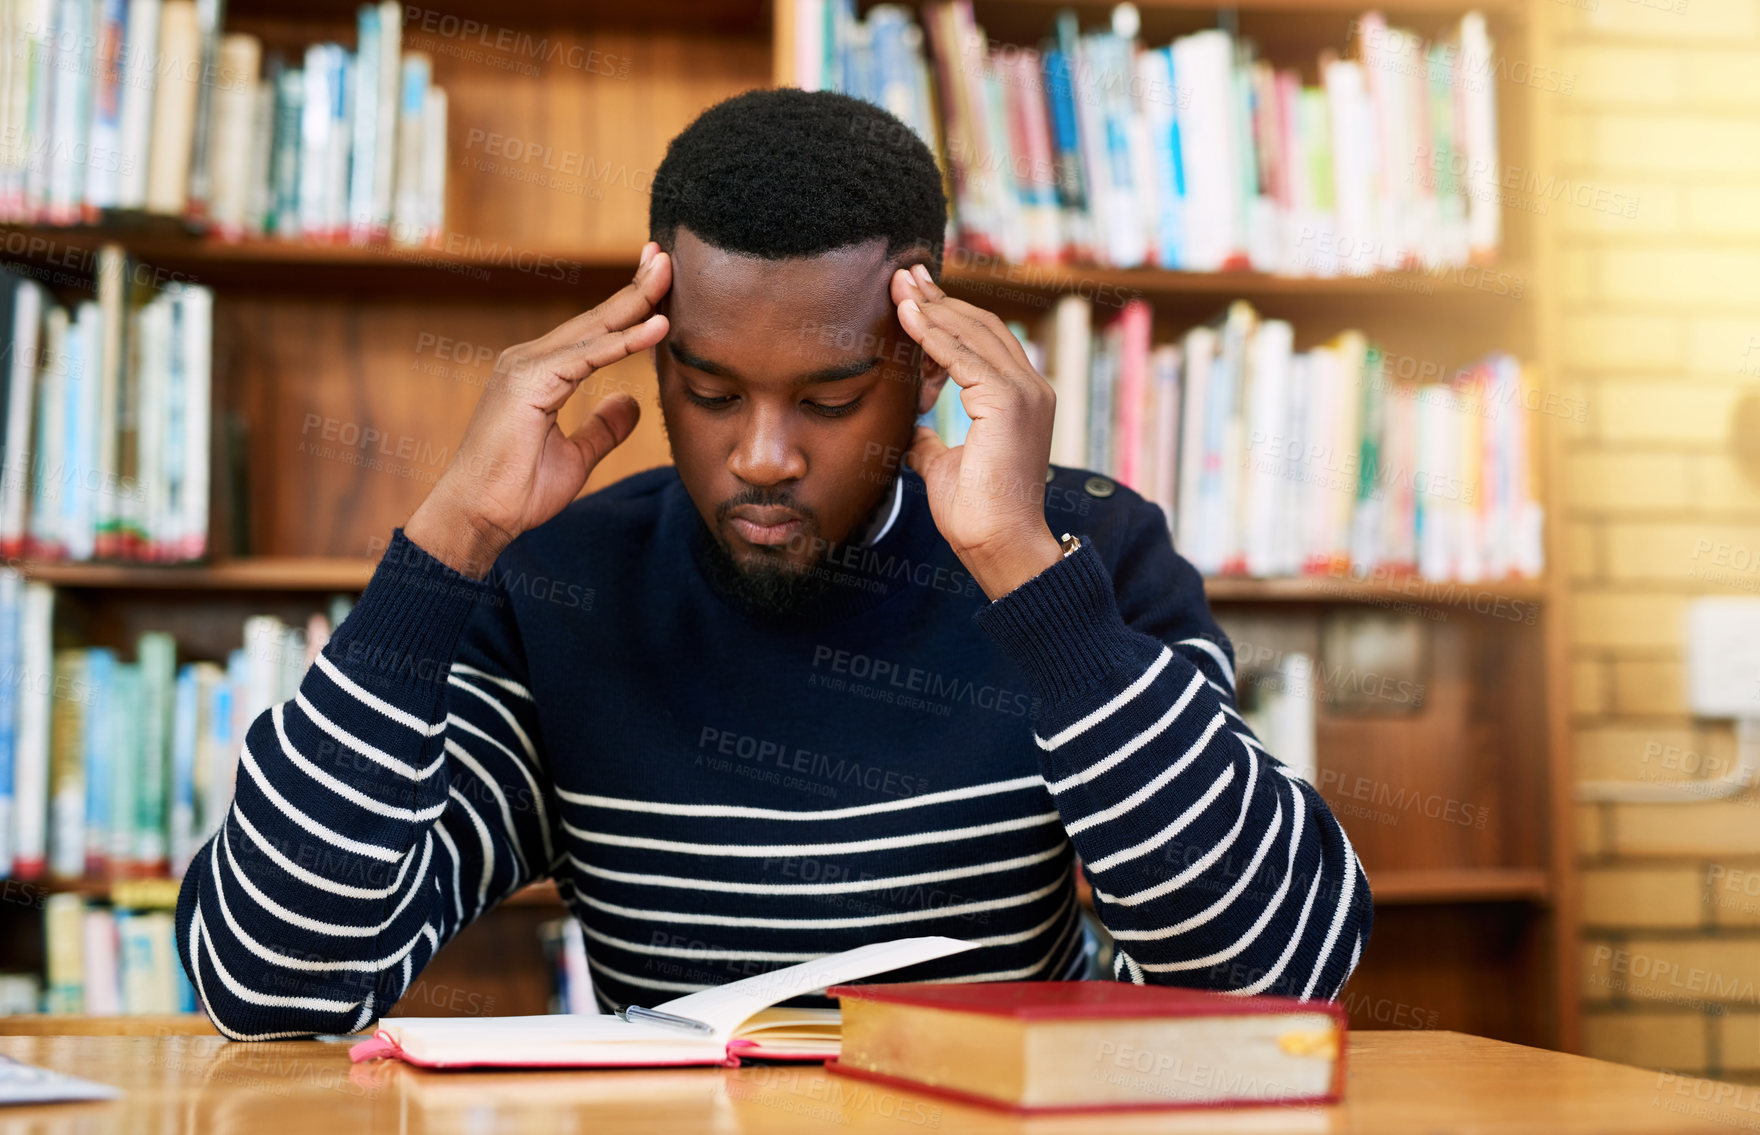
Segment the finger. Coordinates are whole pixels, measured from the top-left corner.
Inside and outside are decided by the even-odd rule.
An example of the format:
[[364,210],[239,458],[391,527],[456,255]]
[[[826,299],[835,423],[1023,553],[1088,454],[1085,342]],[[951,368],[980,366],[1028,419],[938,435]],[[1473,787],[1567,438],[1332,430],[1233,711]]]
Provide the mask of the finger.
[[948,447],[935,429],[927,425],[917,425],[911,446],[907,449],[904,460],[906,466],[916,471],[921,475],[923,470],[933,463],[940,455],[948,451]]
[[650,317],[669,288],[671,280],[671,258],[652,242],[644,248],[644,260],[630,282],[595,307],[569,319],[535,341],[531,346],[533,353],[543,354],[601,333],[629,328]]
[[935,283],[926,265],[917,264],[908,271],[913,284],[928,300],[924,307],[944,306],[947,310],[957,313],[978,323],[990,330],[1023,368],[1031,369],[1031,362],[1019,340],[1000,317],[986,309],[949,295]]
[[558,410],[576,390],[580,382],[596,371],[654,346],[664,339],[669,327],[667,316],[656,313],[632,327],[620,330],[608,330],[542,355],[522,360],[508,377],[513,388],[532,405],[548,412]]
[[908,300],[899,307],[900,320],[905,329],[937,363],[946,368],[959,386],[970,386],[981,381],[1006,385],[1018,384],[1021,380],[1009,377],[1020,365],[990,330],[979,324],[953,316],[943,308],[924,307],[914,300]]
[[639,420],[641,408],[635,398],[626,392],[619,391],[609,395],[598,403],[585,421],[568,435],[568,440],[579,449],[590,472],[613,449],[629,437]]

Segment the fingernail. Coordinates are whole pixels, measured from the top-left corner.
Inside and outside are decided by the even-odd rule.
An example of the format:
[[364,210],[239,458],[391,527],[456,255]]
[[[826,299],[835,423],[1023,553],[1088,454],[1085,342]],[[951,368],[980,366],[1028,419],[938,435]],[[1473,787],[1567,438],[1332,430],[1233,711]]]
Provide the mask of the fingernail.
[[908,309],[914,314],[920,315],[920,309],[914,299],[908,299],[900,304],[900,310],[903,311]]
[[654,245],[650,244],[644,244],[640,259],[640,268],[645,270],[652,259],[655,251]]
[[913,273],[926,283],[933,283],[926,265],[916,264],[912,269]]

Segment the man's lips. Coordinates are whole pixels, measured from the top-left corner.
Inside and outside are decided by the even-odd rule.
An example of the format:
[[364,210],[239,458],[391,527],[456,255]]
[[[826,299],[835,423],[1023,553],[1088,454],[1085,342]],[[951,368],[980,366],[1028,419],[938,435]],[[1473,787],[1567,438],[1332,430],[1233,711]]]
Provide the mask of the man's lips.
[[730,522],[737,533],[750,544],[773,545],[784,543],[805,524],[804,518],[791,510],[778,507],[761,507],[747,505],[734,508],[730,514]]

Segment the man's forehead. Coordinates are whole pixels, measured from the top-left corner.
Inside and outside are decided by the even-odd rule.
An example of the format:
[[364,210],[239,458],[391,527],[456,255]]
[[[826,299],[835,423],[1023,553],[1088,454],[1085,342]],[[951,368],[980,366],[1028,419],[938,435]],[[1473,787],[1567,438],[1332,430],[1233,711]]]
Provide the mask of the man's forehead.
[[885,237],[878,237],[816,255],[774,260],[725,250],[706,243],[681,227],[674,245],[673,319],[677,322],[731,319],[838,325],[866,324],[891,315],[890,282],[895,260],[887,258]]

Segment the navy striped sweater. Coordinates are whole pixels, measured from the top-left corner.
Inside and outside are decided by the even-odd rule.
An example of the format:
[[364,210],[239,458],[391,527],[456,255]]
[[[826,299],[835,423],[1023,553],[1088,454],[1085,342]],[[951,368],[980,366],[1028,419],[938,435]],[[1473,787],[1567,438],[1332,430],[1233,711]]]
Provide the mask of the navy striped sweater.
[[389,1011],[436,952],[468,923],[529,882],[550,876],[584,929],[592,975],[602,1001],[643,1004],[874,941],[931,933],[982,942],[982,948],[889,975],[887,980],[1056,979],[1082,975],[1084,938],[1073,873],[1078,861],[1092,883],[1096,913],[1117,941],[1114,974],[1119,980],[1332,999],[1359,959],[1373,919],[1368,882],[1343,831],[1317,793],[1261,747],[1236,711],[1231,647],[1210,614],[1199,576],[1173,549],[1160,509],[1122,486],[1103,498],[1085,491],[1090,472],[1059,468],[1046,490],[1050,528],[1082,535],[1082,548],[992,604],[938,534],[915,472],[898,476],[885,526],[864,544],[829,548],[825,591],[789,615],[751,615],[721,594],[704,566],[708,535],[673,468],[640,473],[580,499],[509,546],[483,582],[459,575],[397,531],[367,588],[289,699],[249,725],[231,811],[184,877],[177,914],[178,950],[212,1020],[229,1037],[264,1039],[354,1031]]

